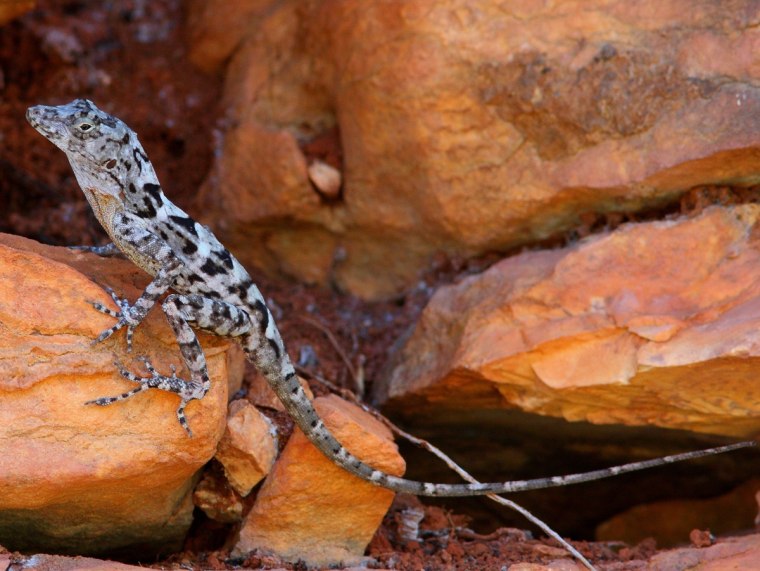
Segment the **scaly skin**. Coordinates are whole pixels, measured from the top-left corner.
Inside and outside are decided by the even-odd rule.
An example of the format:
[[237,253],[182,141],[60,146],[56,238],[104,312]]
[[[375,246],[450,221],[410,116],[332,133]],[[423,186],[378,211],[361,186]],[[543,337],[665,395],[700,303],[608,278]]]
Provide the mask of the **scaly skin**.
[[[551,487],[593,480],[658,465],[755,445],[750,441],[569,476],[484,484],[437,484],[405,480],[374,469],[348,452],[329,432],[306,397],[265,300],[245,269],[207,228],[198,223],[166,198],[151,164],[135,133],[118,119],[98,109],[91,101],[79,99],[64,106],[33,106],[26,112],[30,124],[66,154],[78,181],[95,214],[118,250],[154,278],[134,305],[112,294],[120,311],[116,312],[96,303],[95,308],[116,318],[116,324],[98,337],[100,342],[126,326],[129,348],[133,332],[161,296],[171,288],[174,292],[161,305],[176,336],[190,379],[161,375],[146,361],[150,377],[142,378],[118,366],[120,373],[138,386],[120,396],[100,398],[89,402],[106,406],[153,387],[175,393],[181,398],[177,414],[180,424],[192,435],[183,411],[191,400],[203,398],[210,386],[204,354],[191,326],[239,341],[247,356],[263,374],[295,422],[315,446],[332,461],[360,478],[395,491],[428,496],[471,496]],[[93,250],[102,255],[113,254],[113,246]]]

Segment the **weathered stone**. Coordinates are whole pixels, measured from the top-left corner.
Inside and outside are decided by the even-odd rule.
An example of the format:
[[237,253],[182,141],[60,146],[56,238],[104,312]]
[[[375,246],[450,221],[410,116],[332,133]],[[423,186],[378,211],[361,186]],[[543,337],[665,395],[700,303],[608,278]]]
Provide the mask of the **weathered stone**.
[[228,481],[221,470],[206,470],[201,480],[196,487],[193,493],[193,504],[200,509],[212,520],[224,523],[236,523],[241,521],[244,507],[240,498],[230,486]]
[[189,0],[188,20],[187,22],[189,50],[188,55],[191,61],[206,72],[218,71],[238,46],[251,26],[252,20],[260,18],[275,0],[248,0],[244,2],[230,2],[226,0]]
[[92,346],[92,340],[115,320],[94,310],[88,302],[93,299],[114,308],[103,284],[134,301],[150,278],[127,262],[42,245],[22,238],[4,235],[0,238],[0,544],[14,550],[85,554],[112,553],[140,548],[145,553],[177,549],[190,524],[192,512],[191,494],[196,472],[213,456],[224,429],[227,404],[228,342],[212,336],[202,336],[213,386],[204,400],[191,402],[185,411],[195,437],[189,438],[176,420],[177,395],[152,390],[108,407],[85,406],[89,399],[119,394],[135,385],[121,378],[114,366],[115,357],[135,373],[146,374],[137,356],[148,355],[159,372],[170,373],[170,363],[184,371],[174,336],[159,308],[154,309],[135,332],[133,354],[127,354],[123,331],[103,343]]
[[645,569],[655,571],[669,571],[679,569],[690,569],[702,571],[747,570],[756,569],[760,558],[760,534],[753,534],[741,537],[734,537],[720,540],[714,545],[704,548],[689,547],[667,551],[654,555],[647,563]]
[[525,253],[500,262],[482,274],[436,291],[405,345],[394,358],[396,364],[384,382],[378,383],[375,398],[400,410],[412,406],[416,415],[423,414],[425,404],[458,409],[517,408],[529,412],[600,424],[650,425],[749,438],[760,429],[760,386],[756,381],[760,367],[760,248],[757,204],[730,208],[712,208],[695,218],[623,226],[611,234],[595,237],[560,250]]
[[269,473],[277,455],[277,437],[274,425],[247,400],[237,400],[230,403],[226,430],[217,448],[216,459],[223,465],[225,474],[232,488],[242,496],[248,495],[254,486]]
[[[311,565],[354,564],[358,562],[392,501],[393,493],[363,481],[333,464],[309,442],[300,430],[296,430],[258,493],[255,505],[243,524],[238,542],[233,552],[241,556],[255,548],[273,552],[287,559],[302,559]],[[387,428],[361,409],[335,396],[316,398],[314,404],[326,425],[346,448],[370,465],[392,474],[401,475],[405,467]]]
[[342,180],[342,176],[339,170],[332,166],[320,160],[317,160],[310,164],[307,170],[309,177],[311,181],[323,196],[330,199],[335,199],[339,197]]
[[35,8],[36,4],[36,0],[12,0],[14,1],[0,3],[0,26],[4,25],[14,19]]
[[586,568],[570,559],[564,558],[560,558],[545,565],[536,563],[517,563],[509,567],[509,571],[582,571]]
[[[667,0],[646,8],[619,0],[496,3],[486,0],[366,0],[359,11],[355,3],[336,0],[279,3],[265,14],[240,8],[237,15],[250,26],[228,66],[224,99],[232,118],[199,202],[207,219],[247,263],[312,282],[334,284],[366,298],[383,297],[409,285],[437,253],[460,257],[531,243],[576,226],[583,212],[631,211],[664,203],[692,186],[716,183],[746,184],[758,182],[756,150],[760,142],[760,72],[754,54],[759,41],[754,0],[738,0],[730,10],[708,1]],[[342,152],[343,192],[339,201],[323,201],[312,187],[303,150],[310,140],[337,129]],[[228,13],[201,20],[207,35],[226,45]],[[207,65],[216,66],[217,56],[210,56]]]
[[145,568],[141,566],[128,565],[114,561],[102,560],[84,557],[70,557],[42,554],[36,554],[16,561],[21,566],[14,566],[13,569],[25,569],[37,571],[135,571],[144,570]]
[[[266,380],[257,370],[248,380],[248,389],[247,398],[255,405],[261,407],[271,408],[281,412],[285,412],[285,408]],[[308,399],[313,400],[314,396],[308,384],[303,378],[299,377],[299,381]]]
[[659,547],[677,546],[686,542],[694,529],[705,529],[717,536],[752,528],[757,507],[753,501],[755,494],[760,488],[760,480],[755,479],[719,497],[704,499],[674,499],[636,506],[610,519],[599,526],[596,535],[598,541],[621,541],[634,545],[649,537],[655,538]]

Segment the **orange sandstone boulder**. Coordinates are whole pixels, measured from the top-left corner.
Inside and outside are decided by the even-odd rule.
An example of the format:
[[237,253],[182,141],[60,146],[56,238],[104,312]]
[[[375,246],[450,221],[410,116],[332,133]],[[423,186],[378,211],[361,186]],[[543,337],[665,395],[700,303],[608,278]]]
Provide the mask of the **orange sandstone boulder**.
[[191,495],[196,473],[214,454],[225,427],[229,372],[243,370],[236,362],[241,353],[230,354],[228,342],[212,337],[202,337],[213,385],[206,398],[189,404],[185,412],[195,437],[189,438],[176,420],[177,395],[152,390],[107,407],[83,404],[94,398],[119,394],[135,386],[119,376],[113,363],[116,358],[136,373],[146,375],[137,355],[148,355],[158,371],[169,374],[173,363],[181,375],[183,368],[174,336],[158,306],[135,332],[133,354],[127,354],[123,332],[96,346],[91,341],[115,320],[92,309],[89,299],[114,306],[102,286],[109,286],[134,301],[150,278],[125,260],[109,259],[48,246],[4,234],[0,238],[0,544],[12,550],[35,550],[82,554],[112,553],[138,547],[144,552],[177,550],[190,524],[193,509]]
[[711,207],[698,217],[651,223],[625,225],[610,234],[593,237],[565,249],[525,253],[500,262],[482,274],[437,290],[408,340],[395,357],[391,372],[377,387],[376,399],[401,411],[413,406],[415,415],[423,415],[426,407],[465,409],[521,409],[528,412],[600,424],[650,425],[744,438],[754,436],[760,429],[760,335],[760,205],[750,205],[728,208]]
[[[308,565],[353,564],[360,561],[365,549],[389,507],[394,494],[351,475],[331,462],[309,442],[300,430],[296,429],[259,492],[253,508],[245,520],[233,554],[242,555],[256,548],[271,552],[290,560],[304,560]],[[395,475],[402,475],[406,466],[399,454],[388,429],[365,411],[335,396],[317,398],[313,403],[326,425],[346,448],[362,460],[379,469]]]
[[634,545],[650,537],[655,537],[660,548],[680,545],[686,542],[692,530],[707,530],[716,536],[723,536],[732,533],[739,533],[752,527],[757,508],[754,495],[760,491],[760,480],[753,479],[723,495],[717,497],[704,499],[673,499],[638,505],[609,519],[598,526],[596,530],[596,538],[600,541],[620,541]]
[[[230,115],[211,174],[202,189],[198,208],[245,263],[310,282],[335,285],[365,298],[387,297],[409,286],[435,255],[468,256],[532,243],[575,227],[585,212],[634,211],[664,204],[695,185],[757,183],[757,149],[760,144],[760,72],[755,55],[759,41],[754,0],[740,0],[727,9],[718,3],[666,0],[645,7],[621,0],[534,2],[494,2],[487,0],[366,0],[360,3],[331,0],[298,2],[235,4],[235,26],[227,26],[232,8],[207,13],[197,1],[191,11],[194,36],[205,39],[191,46],[192,59],[206,69],[219,69],[223,57],[207,49],[213,43],[230,55],[223,100]],[[338,171],[326,182],[313,176],[322,160]]]
[[760,560],[760,534],[753,534],[740,537],[721,539],[711,546],[702,548],[688,547],[661,552],[650,558],[645,569],[655,571],[668,571],[676,569],[691,569],[701,571],[745,570],[756,569]]
[[246,400],[237,400],[230,403],[226,429],[217,449],[216,458],[222,465],[226,476],[232,488],[244,498],[254,486],[269,473],[277,454],[277,437],[275,427],[256,407]]
[[14,1],[0,3],[0,26],[4,25],[14,19],[29,11],[33,10],[37,4],[36,0],[12,0]]

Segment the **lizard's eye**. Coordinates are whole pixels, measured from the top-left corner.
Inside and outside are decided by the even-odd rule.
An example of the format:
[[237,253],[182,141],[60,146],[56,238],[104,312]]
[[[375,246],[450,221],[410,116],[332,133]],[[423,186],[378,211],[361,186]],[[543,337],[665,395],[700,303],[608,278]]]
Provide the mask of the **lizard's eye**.
[[76,125],[77,129],[82,132],[86,132],[90,131],[93,127],[94,126],[90,123],[86,121],[82,121]]

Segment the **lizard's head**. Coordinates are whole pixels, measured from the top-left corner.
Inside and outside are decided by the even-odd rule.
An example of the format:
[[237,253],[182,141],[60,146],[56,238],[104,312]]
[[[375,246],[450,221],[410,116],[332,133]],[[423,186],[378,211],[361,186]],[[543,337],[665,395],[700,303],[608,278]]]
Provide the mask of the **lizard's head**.
[[[65,105],[55,106],[38,105],[28,108],[26,118],[34,128],[58,147],[67,155],[80,185],[83,189],[91,190],[117,197],[123,192],[129,171],[140,161],[141,171],[147,159],[133,132],[120,120],[100,110],[90,100],[78,99]],[[135,147],[140,154],[135,158]]]

